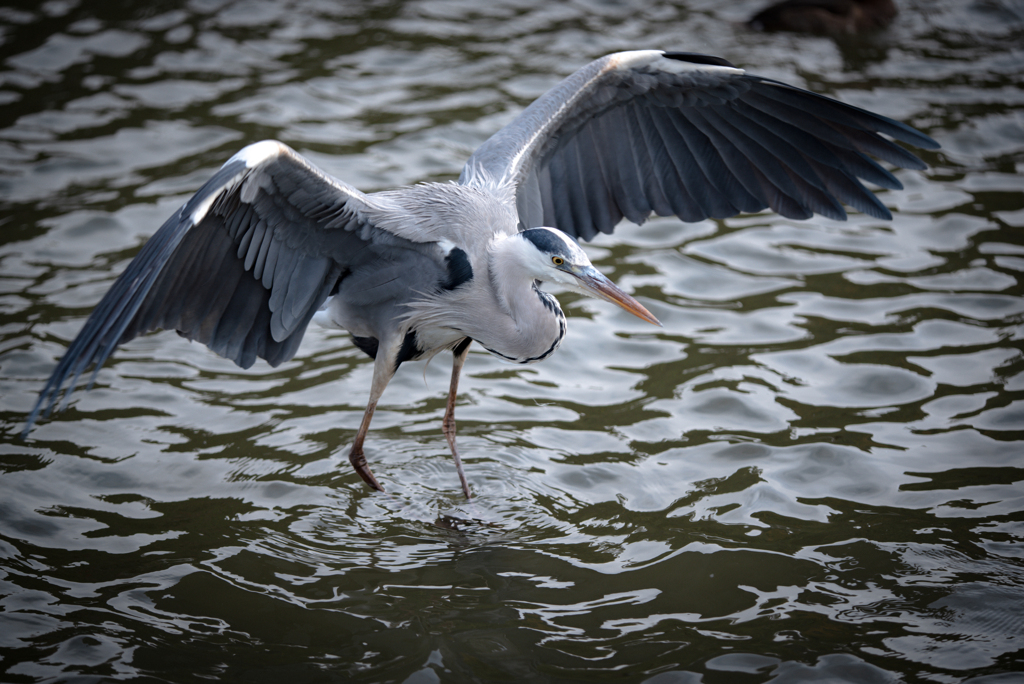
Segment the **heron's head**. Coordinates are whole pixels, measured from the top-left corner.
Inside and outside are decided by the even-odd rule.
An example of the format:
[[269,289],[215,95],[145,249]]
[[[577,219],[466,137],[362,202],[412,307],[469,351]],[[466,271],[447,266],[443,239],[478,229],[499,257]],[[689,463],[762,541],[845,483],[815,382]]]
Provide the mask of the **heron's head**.
[[582,249],[567,235],[556,229],[541,227],[527,230],[517,234],[526,244],[525,257],[532,276],[542,281],[558,283],[574,291],[613,303],[644,320],[660,326],[660,322],[644,307],[596,269]]

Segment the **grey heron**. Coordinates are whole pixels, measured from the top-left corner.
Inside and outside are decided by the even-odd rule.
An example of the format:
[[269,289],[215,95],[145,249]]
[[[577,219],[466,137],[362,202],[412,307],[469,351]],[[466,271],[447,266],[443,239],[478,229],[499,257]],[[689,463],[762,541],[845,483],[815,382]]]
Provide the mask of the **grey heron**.
[[62,409],[82,372],[95,365],[92,378],[117,346],[145,332],[169,328],[248,369],[260,357],[275,366],[293,357],[312,318],[350,332],[356,346],[374,359],[369,399],[348,458],[366,484],[383,491],[366,462],[363,446],[377,402],[401,363],[450,350],[454,357],[443,427],[466,497],[471,494],[456,447],[454,410],[460,373],[473,342],[507,362],[523,364],[544,360],[557,349],[566,332],[566,319],[556,299],[538,286],[549,281],[611,302],[656,325],[654,315],[596,270],[575,241],[611,232],[623,217],[640,224],[653,213],[691,222],[771,209],[790,219],[847,218],[841,202],[872,216],[890,220],[891,214],[860,179],[894,190],[902,184],[868,154],[902,168],[925,169],[925,163],[890,139],[933,150],[938,143],[905,124],[772,79],[752,75],[720,58],[688,53],[641,50],[608,55],[584,66],[531,104],[471,155],[456,183],[431,183],[367,194],[328,175],[280,141],[257,142],[235,154],[153,235],[99,303],[47,381],[27,422],[25,435],[42,412],[48,415],[67,383]]

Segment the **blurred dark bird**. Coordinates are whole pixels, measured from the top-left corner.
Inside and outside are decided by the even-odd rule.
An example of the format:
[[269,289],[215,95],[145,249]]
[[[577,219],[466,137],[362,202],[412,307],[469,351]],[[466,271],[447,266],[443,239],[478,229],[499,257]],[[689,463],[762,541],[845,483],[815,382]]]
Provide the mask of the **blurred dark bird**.
[[762,31],[786,31],[824,35],[851,35],[881,29],[889,25],[898,13],[894,0],[786,0],[762,10],[746,23],[752,29]]
[[612,232],[623,217],[640,224],[653,213],[693,222],[770,208],[789,218],[806,219],[817,213],[840,221],[847,217],[842,202],[879,219],[891,219],[890,211],[859,179],[890,189],[901,189],[901,182],[868,155],[901,167],[924,170],[926,164],[891,139],[928,149],[939,147],[934,140],[905,124],[778,81],[749,74],[719,57],[642,49],[609,55],[586,65],[539,98],[475,150],[456,183],[432,183],[368,194],[324,173],[292,149],[276,141],[255,142],[232,157],[149,240],[97,306],[44,387],[24,431],[55,405],[66,382],[69,393],[88,366],[100,367],[117,346],[151,330],[172,329],[248,369],[260,357],[275,366],[293,357],[311,319],[350,332],[357,347],[375,360],[369,400],[348,458],[357,472],[372,487],[383,490],[367,465],[362,446],[380,397],[401,363],[450,351],[455,355],[443,427],[466,497],[471,494],[456,450],[454,410],[459,376],[472,342],[510,364],[528,364],[548,358],[564,339],[567,321],[555,297],[539,289],[544,281],[611,302],[654,325],[658,319],[596,269],[575,240]]

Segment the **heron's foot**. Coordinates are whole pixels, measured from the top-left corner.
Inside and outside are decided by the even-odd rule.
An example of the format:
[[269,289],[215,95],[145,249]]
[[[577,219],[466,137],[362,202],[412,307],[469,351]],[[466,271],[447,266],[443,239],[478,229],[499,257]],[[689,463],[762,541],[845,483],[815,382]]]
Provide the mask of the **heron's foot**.
[[470,490],[456,446],[455,438],[456,436],[455,421],[451,414],[447,414],[442,423],[442,431],[445,436],[452,454],[460,480],[464,494],[467,499],[473,499]]
[[353,449],[349,456],[350,462],[357,473],[368,485],[377,490],[383,492],[385,491],[370,470],[368,464],[362,451]]

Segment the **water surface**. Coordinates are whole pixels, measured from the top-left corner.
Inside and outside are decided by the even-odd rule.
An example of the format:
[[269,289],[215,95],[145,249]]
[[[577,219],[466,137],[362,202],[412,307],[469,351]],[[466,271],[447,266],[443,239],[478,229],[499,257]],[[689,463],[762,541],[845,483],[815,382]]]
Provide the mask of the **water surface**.
[[[736,23],[761,3],[542,2],[170,2],[94,4],[55,0],[0,8],[0,680],[323,681],[976,682],[1016,682],[1024,668],[1024,360],[1021,353],[1024,255],[1024,6],[1014,0],[907,2],[892,28],[861,40],[751,34]],[[665,218],[628,226],[585,247],[599,268],[634,294],[666,325],[658,330],[607,304],[562,294],[570,331],[559,352],[543,364],[512,368],[477,349],[463,374],[456,417],[474,501],[464,501],[440,428],[450,360],[403,365],[375,417],[366,453],[389,495],[369,491],[348,466],[346,453],[365,406],[372,366],[342,333],[311,328],[296,358],[274,370],[261,362],[247,372],[170,333],[143,337],[118,350],[89,392],[75,393],[67,410],[18,438],[37,393],[91,310],[148,236],[230,155],[249,142],[276,137],[363,191],[456,177],[471,151],[542,92],[588,60],[612,51],[651,47],[704,52],[907,122],[940,141],[926,172],[896,171],[906,190],[879,193],[896,218],[793,222],[768,214],[687,225]]]

